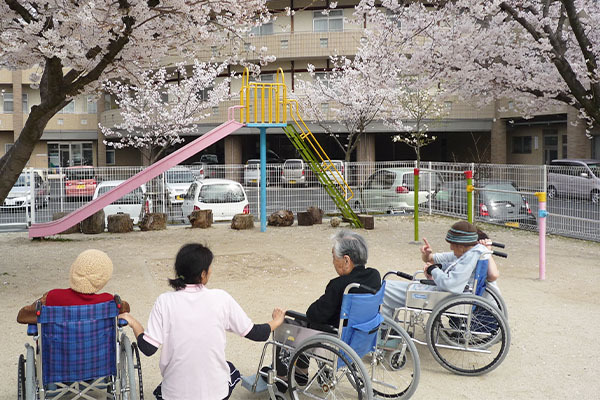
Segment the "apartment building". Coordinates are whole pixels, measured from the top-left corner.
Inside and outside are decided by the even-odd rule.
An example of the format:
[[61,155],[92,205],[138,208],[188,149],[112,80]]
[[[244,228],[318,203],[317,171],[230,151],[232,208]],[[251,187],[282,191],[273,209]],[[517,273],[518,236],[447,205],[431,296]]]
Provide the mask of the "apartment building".
[[[429,128],[439,139],[422,149],[422,160],[443,161],[543,164],[555,158],[600,158],[600,133],[591,140],[586,138],[584,125],[577,122],[576,111],[566,106],[555,109],[531,119],[519,118],[510,101],[496,102],[484,108],[477,108],[459,101],[445,101],[446,117]],[[330,67],[329,56],[333,54],[352,56],[361,39],[363,26],[348,23],[346,19],[352,15],[356,0],[337,1],[337,7],[325,15],[322,11],[329,6],[329,1],[295,0],[275,0],[267,3],[277,17],[274,21],[255,29],[244,44],[249,48],[266,46],[278,61],[263,68],[261,80],[267,82],[275,80],[276,71],[281,67],[289,89],[294,90],[298,79],[310,79],[306,64],[314,64],[321,78],[325,78]],[[111,128],[121,120],[119,111],[108,95],[98,99],[91,96],[78,97],[50,121],[29,162],[31,167],[50,167],[80,165],[139,165],[143,163],[140,153],[137,149],[115,149],[102,143],[105,139],[98,127],[98,122]],[[32,71],[2,71],[0,76],[0,154],[4,154],[18,136],[31,106],[39,101],[39,92],[28,78]],[[379,120],[371,124],[352,157],[356,161],[379,161],[413,159],[415,153],[407,145],[392,142],[393,132]],[[203,152],[217,155],[220,162],[237,164],[258,156],[258,129],[243,128]],[[283,158],[296,158],[295,149],[280,129],[267,130],[267,147]],[[190,141],[215,127],[227,119],[227,107],[238,104],[239,100],[234,96],[232,100],[213,110],[211,115],[186,142]],[[332,159],[342,158],[343,153],[316,123],[306,122]],[[219,57],[219,48],[208,48],[197,55],[201,58]],[[231,94],[239,93],[241,82],[235,79],[231,84]],[[285,7],[291,7],[295,12],[288,16]],[[326,111],[331,105],[323,104]]]

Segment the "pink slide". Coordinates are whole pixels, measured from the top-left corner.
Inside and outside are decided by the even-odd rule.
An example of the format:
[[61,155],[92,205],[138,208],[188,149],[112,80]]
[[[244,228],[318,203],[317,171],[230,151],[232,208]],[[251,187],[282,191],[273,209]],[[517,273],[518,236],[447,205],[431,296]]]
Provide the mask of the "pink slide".
[[128,179],[120,185],[94,200],[88,203],[69,214],[58,220],[45,223],[36,224],[32,224],[29,229],[29,238],[51,236],[64,231],[112,203],[125,195],[171,168],[175,166],[209,146],[220,140],[244,126],[245,125],[231,119],[203,135],[199,138],[181,148],[150,166]]

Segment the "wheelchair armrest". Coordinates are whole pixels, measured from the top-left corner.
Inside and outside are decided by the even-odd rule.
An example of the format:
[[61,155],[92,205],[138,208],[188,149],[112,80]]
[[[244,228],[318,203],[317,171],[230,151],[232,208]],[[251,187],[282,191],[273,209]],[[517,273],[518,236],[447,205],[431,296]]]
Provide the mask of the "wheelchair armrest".
[[120,327],[124,327],[128,325],[128,324],[127,320],[120,318],[118,318],[118,326]]
[[308,318],[307,318],[306,314],[305,314],[291,310],[287,310],[285,314],[285,315],[290,317],[296,320],[299,320],[308,322]]
[[420,283],[425,285],[436,286],[436,284],[434,280],[424,279],[419,280]]

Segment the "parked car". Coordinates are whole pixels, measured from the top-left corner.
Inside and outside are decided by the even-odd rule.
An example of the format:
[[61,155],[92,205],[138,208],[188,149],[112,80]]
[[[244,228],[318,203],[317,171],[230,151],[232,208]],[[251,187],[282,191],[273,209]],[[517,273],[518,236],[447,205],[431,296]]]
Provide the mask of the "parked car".
[[307,163],[301,159],[287,159],[283,164],[281,172],[281,184],[297,185],[295,184],[306,186],[310,183],[315,183],[316,181],[315,177]]
[[207,178],[206,173],[208,169],[206,163],[202,162],[193,162],[191,165],[187,166],[194,175],[196,179],[203,179]]
[[[150,211],[150,200],[145,198],[146,186],[142,185],[104,208],[105,218],[105,222],[108,223],[108,216],[121,213],[125,213],[129,214],[134,224],[137,224],[143,207],[146,213]],[[93,199],[96,199],[124,182],[124,180],[118,180],[114,181],[105,181],[98,184],[94,193]]]
[[[475,215],[478,220],[495,223],[501,223],[513,226],[525,225],[536,226],[537,222],[525,197],[520,193],[512,182],[503,180],[481,180],[475,183],[475,187],[484,189],[476,192],[474,207]],[[467,200],[466,183],[463,181],[444,183],[434,197],[433,206],[443,211],[467,215]]]
[[[31,170],[20,174],[17,180],[9,192],[6,198],[0,208],[5,210],[10,209],[26,208],[30,206],[32,197],[31,194]],[[33,170],[34,184],[34,188],[33,188],[35,200],[35,208],[46,207],[49,201],[50,187],[48,182],[40,171]]]
[[548,183],[547,194],[549,198],[553,198],[559,195],[569,195],[587,199],[596,204],[600,204],[600,160],[577,159],[552,160],[548,170]]
[[94,173],[94,168],[91,166],[79,166],[75,167],[67,167],[65,170],[65,196],[68,198],[82,198],[84,197],[91,198],[94,194],[97,184],[97,180]]
[[321,169],[325,171],[325,173],[328,177],[334,184],[337,182],[342,185],[342,182],[339,183],[340,177],[345,180],[344,169],[344,164],[345,165],[344,161],[338,160],[331,160],[331,163],[335,169],[335,170],[330,169],[326,170],[329,165],[328,161],[321,164]]
[[165,176],[165,180],[170,202],[172,204],[182,204],[184,195],[189,190],[190,185],[197,179],[189,168],[182,166],[176,166],[166,171]]
[[232,220],[234,215],[240,213],[249,214],[249,205],[247,196],[241,184],[234,181],[223,179],[210,179],[208,180],[199,180],[192,183],[184,197],[182,206],[183,216],[189,216],[194,210],[204,210],[208,209],[212,210],[213,218],[214,221],[225,221]]
[[[257,185],[259,181],[260,173],[260,159],[249,159],[244,167],[244,185]],[[266,184],[267,186],[279,183],[279,179],[281,172],[281,166],[278,164],[272,164],[266,163]]]
[[[364,184],[359,188],[359,192],[354,203],[355,208],[361,210],[371,210],[384,211],[391,213],[398,211],[410,210],[414,209],[414,168],[384,168],[376,171],[368,177]],[[418,199],[419,205],[427,202],[430,196],[435,193],[442,183],[442,177],[437,173],[425,172],[421,172]]]

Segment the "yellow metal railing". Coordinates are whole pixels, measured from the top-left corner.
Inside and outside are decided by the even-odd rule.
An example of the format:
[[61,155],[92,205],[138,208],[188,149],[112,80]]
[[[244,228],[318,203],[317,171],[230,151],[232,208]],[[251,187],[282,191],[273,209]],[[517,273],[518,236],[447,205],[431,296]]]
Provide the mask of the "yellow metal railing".
[[294,100],[287,100],[287,88],[285,84],[283,71],[280,67],[277,71],[275,83],[250,82],[248,69],[246,68],[242,76],[242,86],[240,90],[240,122],[246,124],[287,124],[287,109],[289,108],[290,115],[300,131],[300,137],[303,142],[307,142],[318,157],[316,161],[320,163],[319,167],[324,174],[329,170],[335,182],[344,193],[344,197],[346,201],[352,198],[354,194],[340,172],[335,167],[330,159],[300,116],[298,102]]

